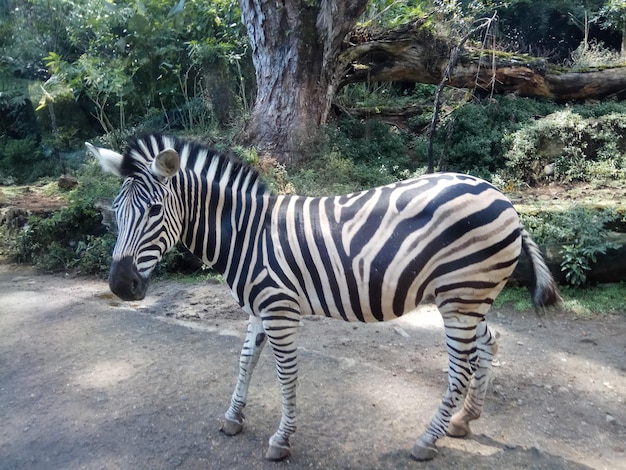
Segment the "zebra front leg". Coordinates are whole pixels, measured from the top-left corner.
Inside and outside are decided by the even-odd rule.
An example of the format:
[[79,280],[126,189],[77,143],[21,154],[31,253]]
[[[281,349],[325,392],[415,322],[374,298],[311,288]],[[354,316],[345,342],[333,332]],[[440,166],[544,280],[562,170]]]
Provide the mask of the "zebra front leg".
[[452,416],[450,422],[448,429],[448,435],[452,437],[464,437],[471,433],[469,422],[480,417],[482,411],[489,382],[489,374],[493,359],[497,351],[497,347],[495,335],[487,325],[487,321],[483,319],[479,324],[477,328],[477,344],[478,366],[474,373],[470,383],[468,393],[464,401],[463,408]]
[[221,431],[230,436],[238,434],[242,430],[244,421],[243,409],[246,404],[248,390],[253,371],[257,363],[267,338],[260,319],[251,315],[249,320],[246,338],[241,352],[239,364],[239,373],[237,383],[231,399],[231,403],[229,408],[225,414],[225,420],[222,426]]
[[466,394],[468,385],[473,373],[476,361],[476,325],[470,323],[471,318],[451,316],[447,318],[444,314],[444,321],[448,354],[448,387],[441,403],[435,415],[424,434],[418,438],[412,450],[412,454],[415,459],[421,461],[433,459],[437,453],[436,442],[441,436],[445,435],[449,425],[452,411]]
[[273,315],[270,319],[264,320],[264,326],[274,353],[278,380],[281,388],[282,402],[282,410],[281,419],[278,429],[270,439],[266,459],[273,461],[280,461],[290,456],[290,447],[289,438],[296,430],[296,390],[298,370],[297,363],[297,354],[296,337],[300,319],[298,315],[286,316]]

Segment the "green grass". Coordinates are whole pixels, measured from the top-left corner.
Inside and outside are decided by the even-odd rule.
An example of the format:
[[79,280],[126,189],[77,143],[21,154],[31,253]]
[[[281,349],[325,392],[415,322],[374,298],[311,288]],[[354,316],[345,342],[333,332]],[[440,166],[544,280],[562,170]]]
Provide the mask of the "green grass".
[[[582,316],[616,314],[626,315],[626,282],[604,284],[583,289],[566,286],[561,286],[562,303],[557,307],[561,310]],[[521,287],[506,287],[494,302],[493,308],[496,309],[508,306],[517,311],[528,311],[533,309],[528,290]]]
[[197,271],[193,273],[178,272],[172,271],[164,271],[156,272],[153,276],[155,279],[160,280],[176,281],[188,284],[201,284],[206,282],[223,284],[225,281],[222,275],[206,267],[202,267]]

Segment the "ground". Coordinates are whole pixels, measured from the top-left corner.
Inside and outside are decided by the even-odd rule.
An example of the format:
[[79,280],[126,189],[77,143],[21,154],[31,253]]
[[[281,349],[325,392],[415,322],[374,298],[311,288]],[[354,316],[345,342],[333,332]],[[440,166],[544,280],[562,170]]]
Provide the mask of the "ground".
[[33,185],[23,186],[0,186],[0,208],[5,207],[12,207],[19,209],[33,211],[52,211],[63,207],[68,204],[64,196],[68,193],[59,192],[56,183],[42,184]]
[[444,338],[440,318],[431,304],[395,322],[368,325],[313,318],[302,320],[299,348],[298,430],[292,439],[292,458],[276,465],[262,460],[268,439],[279,423],[280,401],[270,350],[264,352],[252,382],[243,434],[230,438],[218,432],[236,380],[238,356],[247,320],[234,303],[226,286],[217,282],[187,283],[176,281],[155,281],[143,302],[125,303],[112,296],[105,281],[61,275],[42,275],[22,266],[0,265],[0,469],[201,469],[323,468],[328,469],[626,469],[626,319],[623,315],[580,318],[554,310],[542,321],[532,312],[517,312],[504,308],[491,313],[488,320],[499,335],[499,351],[483,416],[473,424],[473,435],[465,439],[441,438],[437,459],[426,463],[413,462],[408,451],[433,415],[446,385]]
[[[303,319],[299,345],[298,430],[292,439],[292,457],[284,463],[272,464],[262,460],[266,446],[279,421],[280,399],[270,351],[264,353],[252,383],[243,434],[229,438],[218,431],[235,383],[238,355],[247,323],[225,285],[217,283],[190,284],[178,281],[156,281],[143,303],[124,303],[113,297],[104,281],[63,275],[41,275],[29,268],[0,263],[0,469],[92,469],[240,469],[273,468],[378,469],[588,469],[626,469],[626,319],[624,315],[582,318],[554,310],[542,321],[532,312],[518,312],[505,308],[490,313],[489,321],[499,335],[499,348],[483,417],[473,424],[474,435],[465,439],[441,438],[436,460],[421,464],[410,459],[410,447],[432,418],[446,385],[446,355],[441,321],[434,307],[427,304],[417,312],[395,322],[374,325],[350,324],[319,318]],[[553,186],[511,195],[518,205],[533,201],[567,204],[591,196],[590,203],[610,202],[623,208],[624,189],[583,186],[573,188]],[[0,188],[0,206],[47,211],[63,206],[65,200],[43,186]]]

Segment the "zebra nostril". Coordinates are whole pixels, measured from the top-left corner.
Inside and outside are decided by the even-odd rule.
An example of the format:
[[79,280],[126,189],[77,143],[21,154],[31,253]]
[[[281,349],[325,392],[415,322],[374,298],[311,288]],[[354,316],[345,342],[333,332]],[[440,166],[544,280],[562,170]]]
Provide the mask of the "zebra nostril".
[[123,258],[122,260],[112,263],[109,279],[109,284],[112,291],[114,293],[123,300],[139,300],[144,298],[147,286],[147,281],[141,278],[135,267],[131,258]]

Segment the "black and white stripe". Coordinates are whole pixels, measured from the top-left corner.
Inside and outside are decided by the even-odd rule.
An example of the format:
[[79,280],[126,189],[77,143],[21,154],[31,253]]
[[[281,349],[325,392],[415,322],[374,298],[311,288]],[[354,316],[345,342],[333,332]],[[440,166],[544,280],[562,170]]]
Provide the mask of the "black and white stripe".
[[[283,397],[282,420],[270,443],[267,458],[280,460],[289,454],[289,437],[295,430],[295,396],[297,365],[295,337],[301,315],[322,315],[350,321],[370,322],[391,320],[415,309],[423,299],[432,298],[443,315],[449,359],[449,387],[438,410],[425,433],[417,441],[412,453],[420,460],[434,457],[436,440],[446,432],[460,437],[469,431],[469,422],[480,415],[488,382],[487,376],[495,350],[495,340],[486,323],[485,314],[513,271],[523,248],[530,257],[534,272],[533,300],[538,307],[556,302],[558,291],[539,251],[521,225],[514,207],[499,191],[485,181],[465,175],[447,173],[426,176],[340,197],[274,196],[250,166],[197,143],[160,135],[147,135],[131,142],[123,155],[89,146],[109,170],[126,178],[116,202],[119,235],[113,256],[110,280],[112,290],[125,299],[143,298],[149,274],[161,256],[179,240],[208,265],[223,274],[237,301],[251,318],[240,360],[240,373],[223,429],[229,435],[241,431],[249,379],[264,344],[269,341],[274,353]],[[464,399],[462,410],[452,417],[452,409]]]

